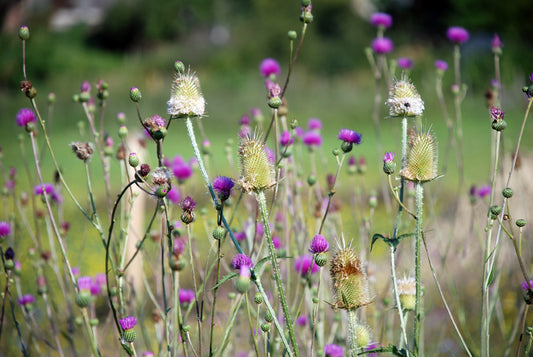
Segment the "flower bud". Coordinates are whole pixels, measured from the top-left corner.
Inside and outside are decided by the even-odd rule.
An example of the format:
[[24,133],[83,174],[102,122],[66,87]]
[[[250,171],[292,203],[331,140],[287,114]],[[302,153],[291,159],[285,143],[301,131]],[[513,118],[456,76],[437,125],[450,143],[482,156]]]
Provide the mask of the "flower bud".
[[28,40],[30,37],[30,32],[28,27],[26,26],[20,26],[18,34],[20,39],[24,41]]
[[219,240],[223,239],[226,232],[225,228],[220,226],[217,226],[213,232],[213,237],[215,240]]
[[293,30],[289,30],[291,31],[288,31],[288,38],[291,40],[295,40],[297,37],[297,32]]
[[134,102],[138,102],[141,100],[142,96],[142,95],[140,91],[137,87],[132,87],[130,90],[130,99]]
[[280,97],[279,96],[275,96],[275,97],[270,98],[267,104],[268,104],[268,106],[274,109],[275,109],[279,108],[282,104],[282,101]]
[[316,182],[317,180],[315,176],[311,174],[310,174],[307,179],[307,182],[309,186],[313,186]]
[[266,309],[264,317],[265,321],[270,322],[272,322],[274,319],[270,311]]
[[270,329],[270,323],[264,323],[262,324],[261,325],[261,330],[264,332],[268,332]]
[[503,188],[502,195],[506,198],[510,198],[512,197],[514,193],[512,189],[508,187],[504,189]]
[[138,166],[140,162],[138,155],[135,153],[130,153],[129,155],[128,162],[130,166],[134,168]]
[[90,291],[82,290],[76,296],[76,303],[79,307],[83,308],[88,306],[91,300],[91,296]]
[[127,137],[128,133],[128,129],[125,125],[121,125],[119,128],[118,134],[119,138],[124,139]]
[[91,97],[90,94],[90,92],[81,92],[78,96],[79,103],[80,102],[85,103],[89,101]]
[[492,129],[493,129],[496,131],[502,131],[506,129],[507,125],[506,121],[503,119],[497,119],[499,120],[494,120],[491,125]]
[[179,60],[176,60],[174,63],[174,70],[175,68],[176,72],[181,73],[185,71],[185,66],[183,62]]
[[314,260],[316,264],[320,267],[322,267],[326,265],[328,260],[326,253],[322,252],[315,255]]
[[500,206],[495,205],[490,207],[490,213],[493,215],[498,216],[502,211],[502,207]]
[[517,219],[515,223],[519,228],[520,226],[520,228],[525,226],[526,224],[526,220],[524,219]]
[[255,294],[254,298],[254,302],[259,305],[260,304],[263,302],[263,296],[259,292]]

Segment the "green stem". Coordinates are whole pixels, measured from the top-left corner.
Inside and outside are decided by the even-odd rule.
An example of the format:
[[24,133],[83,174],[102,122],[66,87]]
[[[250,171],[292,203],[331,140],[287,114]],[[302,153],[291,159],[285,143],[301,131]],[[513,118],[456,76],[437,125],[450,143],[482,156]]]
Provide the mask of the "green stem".
[[349,355],[351,357],[356,357],[358,354],[359,348],[357,344],[357,337],[356,337],[358,322],[357,320],[356,309],[347,309],[348,321],[348,334],[349,346],[350,350]]
[[218,246],[217,247],[217,264],[216,283],[213,294],[214,294],[213,299],[211,315],[210,337],[209,356],[213,356],[214,352],[213,347],[213,340],[215,321],[215,310],[217,299],[218,285],[220,277],[221,257],[221,241],[220,238],[217,242]]
[[403,315],[403,311],[400,300],[397,283],[397,279],[395,269],[396,264],[395,261],[395,256],[394,247],[390,245],[390,251],[391,269],[393,286],[394,290],[394,294],[398,311],[401,329],[402,334],[402,338],[400,341],[400,349],[403,345],[403,343],[408,344],[408,341],[406,331],[406,324]]
[[423,211],[423,184],[417,181],[415,188],[416,212],[417,219],[416,222],[416,237],[415,260],[416,297],[414,324],[414,350],[415,356],[421,356],[420,345],[421,321],[421,247],[422,233]]
[[202,313],[200,307],[201,302],[199,300],[199,292],[197,284],[196,275],[195,262],[193,258],[192,247],[192,234],[190,224],[186,225],[188,240],[189,238],[188,250],[191,268],[193,285],[195,293],[195,302],[197,318],[198,332],[198,353],[201,357],[202,353],[202,330],[201,326],[202,318]]
[[271,257],[274,278],[277,287],[279,298],[281,303],[284,316],[288,329],[289,337],[296,357],[300,356],[293,327],[293,322],[290,315],[283,286],[281,280],[280,272],[275,249],[273,244],[272,237],[269,225],[268,214],[265,195],[263,190],[256,193],[256,198],[259,206],[259,210],[261,214],[270,255]]

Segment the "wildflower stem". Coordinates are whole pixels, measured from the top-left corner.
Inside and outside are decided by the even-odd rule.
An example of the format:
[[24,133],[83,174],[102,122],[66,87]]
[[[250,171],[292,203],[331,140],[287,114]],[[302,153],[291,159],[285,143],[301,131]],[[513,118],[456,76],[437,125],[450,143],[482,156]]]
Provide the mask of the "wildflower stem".
[[245,292],[244,297],[244,298],[246,302],[246,308],[249,325],[252,339],[256,356],[259,356],[259,352],[258,348],[256,334],[255,336],[253,324],[250,311],[250,306],[249,301],[248,292]]
[[[285,321],[287,325],[289,336],[295,356],[299,357],[299,352],[293,327],[293,322],[291,318],[283,286],[281,280],[280,272],[275,249],[272,239],[272,235],[270,229],[265,195],[263,190],[256,192],[256,198],[258,203],[264,226],[264,229],[268,247],[271,258],[274,278],[275,279],[279,297],[281,303]],[[279,334],[283,334],[281,330]]]
[[214,352],[213,347],[213,341],[215,321],[215,309],[217,300],[218,286],[220,277],[221,257],[221,238],[217,242],[217,263],[216,282],[213,294],[214,294],[213,299],[211,315],[210,337],[209,356],[213,356]]
[[408,344],[408,341],[406,331],[406,324],[404,319],[402,306],[400,301],[397,283],[397,279],[395,269],[396,262],[395,261],[395,250],[393,246],[389,246],[390,251],[391,269],[394,292],[397,308],[399,316],[401,330],[402,334],[402,338],[400,341],[400,349],[403,345],[403,343]]
[[[415,219],[417,219],[417,216],[413,213],[403,204],[401,199],[398,196],[392,185],[392,182],[391,175],[388,175],[389,188],[391,189],[391,194],[392,192],[393,196],[398,203],[399,205],[399,210],[398,214],[400,214],[400,211],[402,208]],[[403,177],[402,180],[403,182]],[[401,186],[400,189],[401,191]]]
[[197,318],[198,332],[198,353],[201,357],[202,353],[202,330],[201,325],[202,319],[200,305],[199,296],[199,292],[197,284],[195,264],[193,257],[192,246],[192,234],[190,224],[186,224],[187,235],[189,240],[188,249],[189,256],[192,275],[192,278],[195,295],[195,302]]
[[421,356],[420,345],[421,321],[421,250],[423,207],[423,185],[421,182],[417,182],[415,186],[416,214],[417,217],[416,222],[416,236],[415,259],[415,269],[416,291],[415,318],[414,316],[414,350],[415,356]]
[[[191,119],[188,116],[186,119],[186,124],[188,135],[190,139],[193,150],[197,159],[200,170],[205,181],[212,199],[216,208],[219,204],[219,203],[213,188],[206,171],[199,149],[194,132],[194,130]],[[228,223],[222,214],[222,222],[224,226],[230,235],[230,237],[238,252],[244,254],[231,229]]]
[[306,31],[308,24],[304,22],[302,29],[302,33],[298,45],[291,62],[290,63],[288,72],[280,97],[282,100],[284,96],[288,86],[289,80],[291,76],[295,63],[297,59],[303,43],[305,37]]
[[349,355],[351,357],[356,357],[358,354],[359,348],[357,344],[357,328],[358,322],[357,320],[356,309],[347,309],[348,321],[348,336],[350,352]]
[[322,219],[318,234],[321,234],[323,228],[330,208],[333,196],[335,192],[334,188],[341,168],[345,157],[345,153],[344,152],[339,162],[338,156],[337,159],[338,164],[336,172],[330,192],[328,194],[328,203]]

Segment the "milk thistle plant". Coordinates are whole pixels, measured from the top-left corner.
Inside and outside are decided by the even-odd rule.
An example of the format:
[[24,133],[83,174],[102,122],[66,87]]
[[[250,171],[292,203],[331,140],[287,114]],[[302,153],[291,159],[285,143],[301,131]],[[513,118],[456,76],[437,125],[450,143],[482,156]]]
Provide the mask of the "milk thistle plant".
[[[533,302],[529,230],[527,222],[527,181],[519,168],[521,157],[527,167],[530,157],[520,149],[533,99],[533,76],[522,89],[527,107],[510,161],[501,140],[516,124],[513,111],[504,108],[499,60],[503,53],[503,41],[496,35],[490,44],[495,64],[485,131],[493,138],[490,175],[485,182],[473,182],[465,204],[443,184],[434,191],[447,162],[439,167],[437,144],[438,125],[426,122],[425,116],[437,120],[426,90],[408,76],[419,70],[420,57],[393,57],[404,46],[385,37],[394,21],[387,13],[374,13],[368,20],[377,32],[366,51],[374,80],[373,135],[351,119],[338,128],[333,116],[303,118],[301,113],[292,110],[292,78],[303,73],[294,69],[305,52],[304,40],[315,19],[310,0],[302,0],[298,9],[299,31],[289,29],[283,38],[289,50],[288,62],[278,61],[275,53],[254,65],[257,88],[265,89],[254,108],[241,111],[234,123],[223,123],[232,136],[219,148],[220,137],[209,139],[219,108],[206,106],[210,100],[203,67],[169,59],[175,75],[167,80],[171,95],[160,98],[163,106],[150,114],[143,84],[120,91],[103,80],[84,80],[71,88],[74,107],[82,123],[62,147],[50,125],[62,93],[43,95],[30,67],[26,69],[26,45],[31,46],[30,28],[22,26],[18,34],[22,44],[21,89],[25,102],[8,117],[20,137],[18,145],[5,145],[0,154],[2,197],[0,224],[1,297],[0,322],[0,351],[10,355],[106,356],[123,353],[130,356],[344,356],[373,355],[418,356],[448,353],[457,355],[530,354],[532,344],[529,307]],[[460,76],[459,55],[470,34],[463,28],[450,28],[447,35],[454,47],[454,115],[447,115],[446,102],[447,61],[435,61],[436,93],[448,132],[448,149],[466,157],[460,141],[461,104],[467,92]],[[110,102],[129,94],[130,105],[109,120]],[[399,142],[382,142],[380,132],[399,124]],[[189,142],[194,155],[169,150],[176,141]],[[439,308],[445,307],[454,331],[447,332]],[[435,285],[428,279],[423,268],[424,251]],[[21,167],[6,167],[6,158],[16,157]],[[446,343],[435,336],[434,325],[444,330]],[[72,183],[72,171],[80,171],[82,179]],[[482,285],[479,300],[469,289]],[[383,254],[378,242],[386,242],[389,254]],[[458,213],[444,209],[453,200]],[[380,262],[390,258],[390,272]],[[484,243],[481,249],[474,244],[476,236]],[[459,220],[467,209],[472,218]],[[449,287],[449,278],[462,289]],[[375,233],[389,225],[389,233]],[[463,304],[466,299],[482,309]],[[446,301],[453,294],[453,309]],[[381,168],[385,177],[375,180]],[[470,228],[463,234],[460,224]]]

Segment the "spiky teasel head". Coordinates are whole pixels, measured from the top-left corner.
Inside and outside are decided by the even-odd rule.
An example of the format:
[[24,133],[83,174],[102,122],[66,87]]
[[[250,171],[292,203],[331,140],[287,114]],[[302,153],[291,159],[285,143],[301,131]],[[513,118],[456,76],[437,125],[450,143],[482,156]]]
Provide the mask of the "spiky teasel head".
[[417,91],[415,87],[410,81],[407,76],[403,75],[400,80],[397,80],[389,92],[389,98],[386,103],[389,108],[389,115],[392,117],[398,117],[421,116],[424,110],[424,103]]
[[407,180],[420,183],[430,181],[437,177],[438,156],[437,147],[437,143],[430,130],[426,132],[412,133],[409,140],[407,158],[405,167],[399,173]]
[[250,193],[262,191],[275,185],[275,173],[273,165],[270,161],[263,142],[255,134],[254,137],[248,137],[242,138],[238,151],[241,165],[241,175],[238,182],[243,191]]
[[372,301],[369,297],[367,277],[361,262],[352,248],[345,247],[336,252],[331,261],[330,273],[333,284],[333,289],[336,300],[333,307],[349,310],[354,310],[362,306],[368,305]]
[[398,293],[400,300],[402,310],[414,310],[416,303],[416,282],[414,278],[410,277],[411,278],[407,278],[399,279],[397,283],[398,287]]
[[204,115],[205,111],[205,101],[200,88],[200,83],[197,75],[189,70],[189,71],[178,72],[172,86],[170,98],[166,105],[168,105],[167,110],[168,114],[177,117],[188,117],[195,116],[200,117]]

